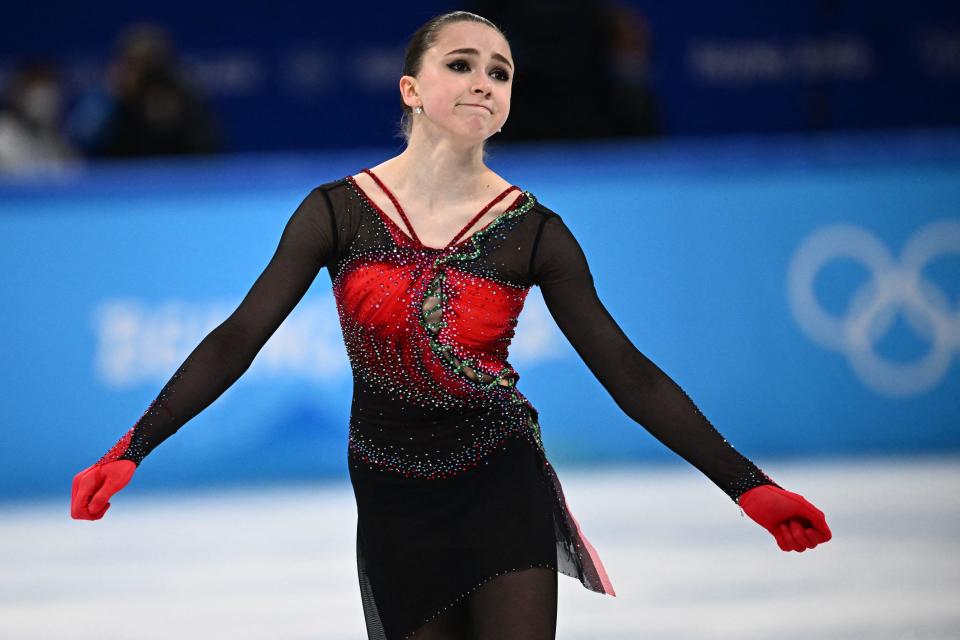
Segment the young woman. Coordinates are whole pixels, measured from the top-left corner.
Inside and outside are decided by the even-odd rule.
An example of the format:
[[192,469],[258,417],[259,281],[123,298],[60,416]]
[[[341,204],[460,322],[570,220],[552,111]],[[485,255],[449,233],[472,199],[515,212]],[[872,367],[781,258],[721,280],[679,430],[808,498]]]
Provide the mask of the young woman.
[[484,142],[501,129],[509,113],[514,64],[506,38],[492,23],[472,13],[456,12],[432,18],[411,37],[400,82],[406,149],[379,165],[313,189],[290,218],[274,256],[234,313],[208,335],[187,358],[142,417],[103,458],[74,477],[72,517],[95,520],[105,515],[111,495],[126,485],[144,456],[217,398],[242,375],[263,345],[303,296],[321,268],[327,266],[355,382],[348,439],[348,462],[358,510],[357,555],[360,590],[370,639],[483,638],[538,640],[555,637],[558,571],[578,579],[589,590],[615,595],[604,566],[567,506],[558,478],[544,453],[536,409],[517,387],[519,374],[507,361],[507,349],[529,288],[537,285],[562,332],[625,413],[705,474],[756,521],[773,534],[781,550],[805,551],[831,538],[823,513],[797,494],[783,490],[717,432],[678,385],[635,348],[599,300],[585,255],[560,216],[484,165]]

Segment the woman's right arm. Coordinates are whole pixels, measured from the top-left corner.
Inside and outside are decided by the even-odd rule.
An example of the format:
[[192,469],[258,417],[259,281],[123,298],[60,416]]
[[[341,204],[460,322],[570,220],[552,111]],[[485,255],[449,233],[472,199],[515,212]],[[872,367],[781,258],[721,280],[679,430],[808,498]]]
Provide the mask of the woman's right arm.
[[[75,477],[73,494],[75,519],[89,497],[80,487],[82,475],[103,476],[103,465],[123,461],[127,464],[111,465],[111,469],[123,469],[126,481],[145,456],[226,391],[249,367],[258,352],[302,298],[322,267],[334,259],[336,252],[336,228],[329,196],[320,188],[315,188],[302,202],[287,222],[274,255],[237,308],[227,319],[208,334],[183,362],[140,418],[101,459]],[[102,515],[105,510],[90,507],[85,515]],[[90,479],[88,486],[105,484]]]

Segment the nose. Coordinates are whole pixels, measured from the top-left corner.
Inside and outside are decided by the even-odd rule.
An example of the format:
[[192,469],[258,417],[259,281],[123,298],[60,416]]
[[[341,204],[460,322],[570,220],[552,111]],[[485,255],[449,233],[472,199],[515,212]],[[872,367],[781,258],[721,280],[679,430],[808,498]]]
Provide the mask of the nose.
[[492,89],[489,85],[476,85],[473,90],[473,94],[478,96],[489,97],[491,93]]
[[485,76],[481,76],[481,78],[474,82],[473,93],[483,94],[487,94],[491,93],[492,89],[492,84],[489,79],[489,78]]

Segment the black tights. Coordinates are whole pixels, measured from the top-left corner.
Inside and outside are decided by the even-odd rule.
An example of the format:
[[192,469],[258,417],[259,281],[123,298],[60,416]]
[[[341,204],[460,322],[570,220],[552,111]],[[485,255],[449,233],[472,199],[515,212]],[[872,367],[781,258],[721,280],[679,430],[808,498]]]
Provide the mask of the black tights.
[[464,601],[420,628],[411,636],[411,640],[555,640],[557,609],[557,572],[551,569],[535,567],[503,574],[486,582]]

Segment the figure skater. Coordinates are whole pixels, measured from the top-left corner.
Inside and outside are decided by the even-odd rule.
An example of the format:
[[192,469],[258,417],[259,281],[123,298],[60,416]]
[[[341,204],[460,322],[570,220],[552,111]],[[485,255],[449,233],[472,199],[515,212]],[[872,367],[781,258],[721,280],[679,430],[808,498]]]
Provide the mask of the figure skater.
[[599,300],[585,254],[559,214],[484,165],[484,145],[507,121],[515,66],[508,42],[496,25],[473,13],[458,11],[431,18],[411,37],[399,83],[406,146],[402,152],[376,166],[313,188],[289,218],[274,255],[235,311],[198,344],[130,430],[101,459],[75,476],[72,489],[72,517],[99,520],[147,454],[222,394],[246,371],[260,349],[300,300],[324,265],[328,270],[354,382],[347,446],[348,466],[358,511],[356,547],[360,594],[370,640],[458,638],[544,640],[556,637],[558,571],[579,580],[588,590],[616,595],[606,569],[565,501],[561,485],[543,447],[537,410],[518,388],[519,374],[508,361],[508,347],[530,287],[539,286],[549,311],[582,360],[627,415],[703,473],[752,519],[770,532],[781,550],[803,552],[832,538],[823,513],[801,496],[783,489],[729,443],[702,414],[683,390],[634,346]]

